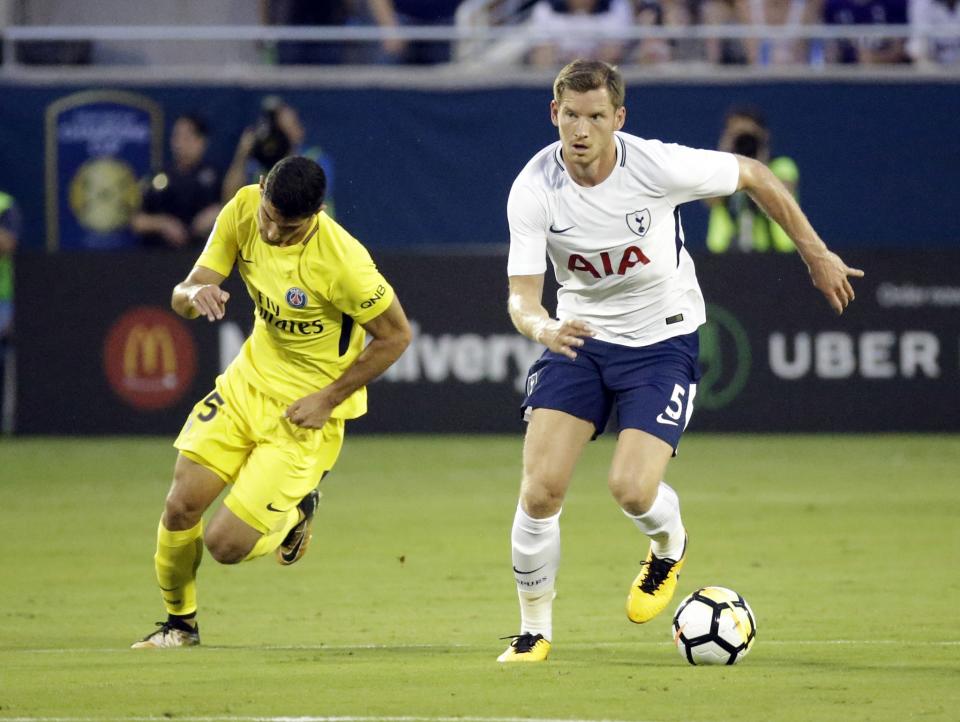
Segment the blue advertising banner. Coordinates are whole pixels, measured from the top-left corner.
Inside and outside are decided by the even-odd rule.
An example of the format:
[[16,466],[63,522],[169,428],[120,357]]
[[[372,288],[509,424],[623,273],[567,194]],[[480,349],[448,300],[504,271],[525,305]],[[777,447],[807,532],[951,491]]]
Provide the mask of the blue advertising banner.
[[123,91],[86,91],[67,96],[52,103],[46,110],[47,251],[63,249],[109,250],[135,246],[137,242],[130,228],[130,221],[141,202],[140,179],[150,174],[161,162],[163,123],[160,105],[145,96]]
[[[242,87],[235,85],[177,85],[173,83],[116,88],[162,106],[166,125],[181,113],[199,113],[211,127],[207,161],[221,172],[232,162],[243,130],[262,121],[264,96],[279,93],[298,113],[305,132],[305,146],[322,146],[323,158],[336,160],[335,202],[337,220],[372,250],[412,246],[507,244],[509,236],[505,208],[511,183],[533,154],[557,136],[549,118],[550,87],[472,89],[437,91],[371,87]],[[835,249],[955,249],[960,238],[960,213],[954,212],[960,149],[956,119],[960,117],[960,82],[764,82],[707,84],[655,82],[631,85],[627,94],[627,133],[700,147],[717,147],[725,112],[733,105],[760,108],[768,119],[773,153],[793,158],[799,170],[798,195],[817,232]],[[61,108],[75,87],[10,83],[0,77],[0,189],[15,197],[24,217],[20,249],[40,249],[50,234],[55,246],[63,233],[45,223],[43,166],[45,113]],[[681,207],[689,250],[704,251],[709,208],[702,202]],[[50,185],[68,185],[83,161],[78,161],[71,171],[52,171]],[[63,195],[63,212],[73,212]],[[47,135],[56,146],[55,128]],[[49,215],[63,214],[56,205]]]

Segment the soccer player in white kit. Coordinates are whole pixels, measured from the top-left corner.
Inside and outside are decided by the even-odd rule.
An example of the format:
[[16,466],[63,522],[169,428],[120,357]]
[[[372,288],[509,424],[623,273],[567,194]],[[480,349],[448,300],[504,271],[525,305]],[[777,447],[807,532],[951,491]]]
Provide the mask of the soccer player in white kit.
[[[521,628],[498,662],[545,661],[551,648],[554,587],[560,556],[559,515],[574,467],[586,443],[603,431],[615,404],[620,429],[607,483],[621,509],[650,540],[650,550],[628,593],[627,616],[634,623],[648,622],[669,603],[686,556],[687,538],[676,493],[662,478],[691,416],[699,376],[697,328],[705,321],[705,307],[691,258],[685,248],[678,206],[686,202],[744,191],[792,237],[815,285],[838,314],[855,298],[848,277],[864,276],[827,249],[787,189],[762,163],[738,155],[647,140],[621,132],[626,116],[623,81],[617,69],[602,62],[576,60],[557,76],[549,112],[561,138],[536,154],[516,178],[509,196],[509,314],[518,332],[548,347],[529,372],[523,410],[528,424],[524,443],[522,484],[511,535],[513,567],[520,600]],[[551,318],[541,302],[547,255],[551,259],[559,285],[556,319]]]

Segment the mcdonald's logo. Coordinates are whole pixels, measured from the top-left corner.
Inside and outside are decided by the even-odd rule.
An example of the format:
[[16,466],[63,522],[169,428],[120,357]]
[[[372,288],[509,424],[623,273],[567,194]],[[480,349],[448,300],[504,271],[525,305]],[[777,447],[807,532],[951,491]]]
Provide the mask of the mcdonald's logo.
[[160,325],[148,326],[144,324],[138,324],[128,333],[124,349],[123,364],[125,380],[133,380],[144,376],[151,377],[160,372],[163,378],[175,376],[177,369],[176,351],[172,335],[169,328]]
[[110,386],[117,395],[133,407],[143,410],[155,410],[167,408],[177,403],[192,384],[196,370],[196,349],[194,340],[182,321],[170,312],[154,307],[137,307],[127,311],[114,323],[108,332],[104,346],[104,370]]

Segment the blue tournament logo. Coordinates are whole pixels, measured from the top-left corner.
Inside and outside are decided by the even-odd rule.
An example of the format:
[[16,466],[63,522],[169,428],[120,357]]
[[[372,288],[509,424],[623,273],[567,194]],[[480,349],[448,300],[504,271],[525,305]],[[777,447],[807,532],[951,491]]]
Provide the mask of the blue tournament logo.
[[52,102],[46,109],[46,210],[47,250],[80,249],[110,250],[133,247],[139,243],[130,223],[143,201],[139,179],[152,174],[163,158],[163,128],[162,107],[151,98],[127,91],[95,90],[74,93]]
[[305,307],[307,303],[307,296],[305,291],[298,287],[291,287],[286,293],[285,297],[288,304],[292,307],[297,309],[301,309]]

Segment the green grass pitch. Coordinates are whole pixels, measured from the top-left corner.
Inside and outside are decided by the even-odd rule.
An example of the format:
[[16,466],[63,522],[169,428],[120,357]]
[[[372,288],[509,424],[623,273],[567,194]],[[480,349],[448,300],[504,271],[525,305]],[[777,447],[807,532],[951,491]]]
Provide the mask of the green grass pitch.
[[[326,719],[378,722],[389,720],[640,720],[650,722],[960,720],[960,436],[687,436],[668,478],[679,491],[690,536],[689,559],[669,611],[643,627],[628,623],[623,610],[627,588],[648,545],[613,503],[604,484],[612,443],[606,438],[590,445],[578,469],[562,516],[563,558],[554,613],[554,649],[547,664],[504,668],[494,661],[519,623],[509,556],[509,533],[519,484],[520,437],[353,437],[349,435],[340,462],[326,482],[312,548],[300,564],[283,569],[270,558],[227,568],[206,557],[199,573],[203,648],[153,651],[127,649],[163,616],[152,568],[155,529],[175,457],[169,439],[5,439],[0,442],[0,528],[2,535],[0,602],[0,719],[90,721]],[[688,667],[671,644],[670,618],[677,601],[696,586],[728,585],[745,596],[757,615],[759,634],[750,656],[733,668]]]

